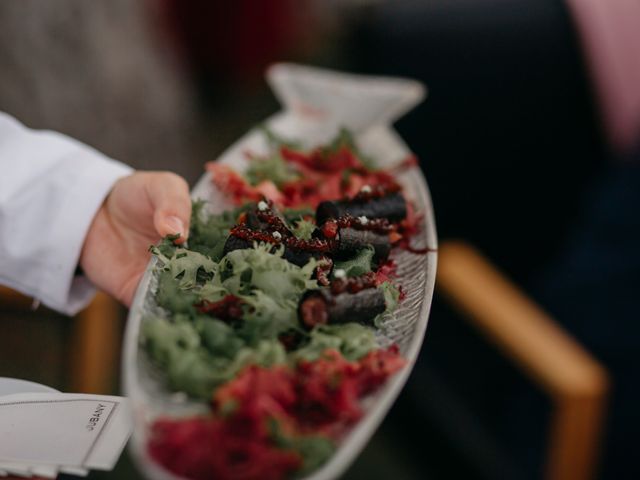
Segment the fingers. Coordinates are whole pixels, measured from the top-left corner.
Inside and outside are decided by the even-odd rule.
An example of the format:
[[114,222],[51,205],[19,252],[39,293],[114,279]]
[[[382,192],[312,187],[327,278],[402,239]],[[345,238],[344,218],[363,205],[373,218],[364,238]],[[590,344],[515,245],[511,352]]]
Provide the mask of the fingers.
[[188,237],[191,213],[191,202],[188,184],[183,178],[175,174],[167,172],[148,173],[146,184],[146,189],[154,211],[153,223],[157,232],[161,237],[178,234],[181,236],[175,243],[183,243]]

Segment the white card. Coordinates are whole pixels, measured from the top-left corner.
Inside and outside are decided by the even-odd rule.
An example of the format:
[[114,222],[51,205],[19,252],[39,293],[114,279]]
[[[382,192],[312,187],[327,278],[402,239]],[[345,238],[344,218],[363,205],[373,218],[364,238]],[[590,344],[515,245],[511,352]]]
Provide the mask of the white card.
[[31,393],[11,395],[0,397],[0,465],[0,469],[12,471],[4,467],[9,463],[32,465],[63,466],[109,470],[113,468],[131,432],[131,414],[127,400],[121,397],[75,394],[47,393]]
[[37,466],[31,466],[30,470],[33,476],[45,478],[49,479],[53,479],[57,478],[58,474],[58,468],[50,466],[39,465]]
[[7,472],[6,475],[13,475],[11,476],[30,478],[32,475],[28,465],[18,463],[4,462],[0,464],[0,470]]
[[65,466],[61,466],[59,469],[61,473],[64,473],[81,477],[85,477],[89,474],[89,470],[84,468],[76,467]]

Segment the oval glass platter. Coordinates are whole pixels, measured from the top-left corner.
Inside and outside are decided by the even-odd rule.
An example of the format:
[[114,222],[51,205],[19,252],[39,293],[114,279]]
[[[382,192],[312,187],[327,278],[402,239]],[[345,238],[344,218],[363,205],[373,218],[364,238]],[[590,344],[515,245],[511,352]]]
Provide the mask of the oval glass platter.
[[[390,126],[395,120],[422,100],[424,96],[424,88],[420,83],[410,80],[358,76],[287,64],[278,64],[269,69],[267,79],[284,107],[283,111],[269,118],[264,125],[283,138],[297,141],[308,149],[329,141],[342,126],[350,129],[360,150],[375,161],[377,168],[395,167],[412,153]],[[378,390],[364,399],[363,406],[364,415],[340,440],[334,453],[324,465],[304,478],[311,480],[337,479],[358,455],[381,422],[406,382],[419,353],[426,330],[434,287],[437,257],[437,238],[431,201],[425,177],[416,165],[397,170],[395,178],[420,217],[417,233],[412,238],[413,247],[429,251],[421,254],[395,248],[390,255],[397,265],[396,283],[401,286],[405,295],[395,310],[384,316],[376,336],[380,348],[396,343],[407,364]],[[168,389],[161,373],[150,361],[140,343],[141,324],[146,314],[167,315],[156,303],[154,296],[157,286],[154,257],[150,263],[137,291],[127,322],[122,363],[125,395],[130,399],[134,416],[134,431],[130,447],[139,468],[147,478],[155,480],[174,480],[179,478],[155,463],[146,451],[150,424],[160,416],[182,416],[207,413],[207,404],[188,400],[184,394],[172,392]],[[262,129],[256,127],[233,145],[217,160],[242,172],[247,166],[247,151],[258,155],[266,153],[269,147]],[[207,172],[192,190],[192,198],[204,200],[210,213],[219,213],[234,206],[215,186]]]

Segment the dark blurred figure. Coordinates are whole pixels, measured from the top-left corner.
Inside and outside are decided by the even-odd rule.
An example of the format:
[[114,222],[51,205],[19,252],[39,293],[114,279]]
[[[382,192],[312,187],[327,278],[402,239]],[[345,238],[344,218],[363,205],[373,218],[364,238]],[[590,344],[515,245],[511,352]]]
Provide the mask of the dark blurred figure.
[[[418,77],[430,87],[429,101],[397,124],[400,132],[421,159],[432,191],[441,238],[465,238],[483,251],[542,304],[553,315],[612,372],[613,392],[600,479],[640,478],[640,470],[634,456],[640,422],[636,407],[640,402],[640,362],[637,357],[640,329],[635,298],[640,290],[640,138],[640,5],[627,2],[537,0],[382,2],[360,14],[351,52],[361,71]],[[460,473],[475,478],[540,478],[549,410],[546,401],[440,303],[436,302],[423,357],[394,416],[412,429],[415,442],[442,455],[424,455],[426,467],[447,479]],[[460,462],[440,438],[431,444],[415,427],[415,418],[431,408],[430,424],[464,454]],[[399,415],[400,406],[413,414]]]
[[637,356],[640,334],[638,295],[640,291],[640,180],[640,3],[623,0],[600,2],[596,0],[569,0],[568,4],[578,30],[597,98],[608,149],[607,168],[592,184],[582,203],[581,215],[573,226],[559,254],[531,279],[531,290],[543,304],[607,366],[612,375],[613,387],[601,478],[614,479],[640,479],[640,466],[635,459],[638,444],[637,433],[640,428],[640,414],[637,407],[640,403],[640,361]]
[[306,0],[269,0],[258,2],[243,0],[228,2],[163,0],[159,3],[164,23],[176,42],[181,57],[186,64],[202,94],[202,99],[208,102],[207,106],[216,106],[228,99],[228,93],[264,87],[263,76],[268,65],[276,61],[301,55],[308,47],[314,31],[314,16],[309,14],[310,2]]

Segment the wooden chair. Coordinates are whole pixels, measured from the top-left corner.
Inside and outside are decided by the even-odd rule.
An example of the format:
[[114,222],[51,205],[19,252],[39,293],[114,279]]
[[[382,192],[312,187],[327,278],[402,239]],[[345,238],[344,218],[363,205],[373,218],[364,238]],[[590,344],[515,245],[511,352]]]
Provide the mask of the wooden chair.
[[[100,291],[89,306],[72,319],[73,325],[69,351],[69,388],[71,392],[106,394],[112,393],[119,363],[120,335],[121,328],[120,317],[120,308],[115,300]],[[14,310],[25,310],[31,308],[34,300],[5,287],[0,287],[0,306],[5,306]]]
[[436,284],[439,292],[453,304],[487,340],[493,344],[528,377],[550,396],[554,408],[549,428],[545,480],[585,480],[594,478],[606,410],[606,402],[609,389],[609,376],[605,368],[538,306],[493,266],[474,248],[462,242],[449,241],[440,246],[438,271]]

